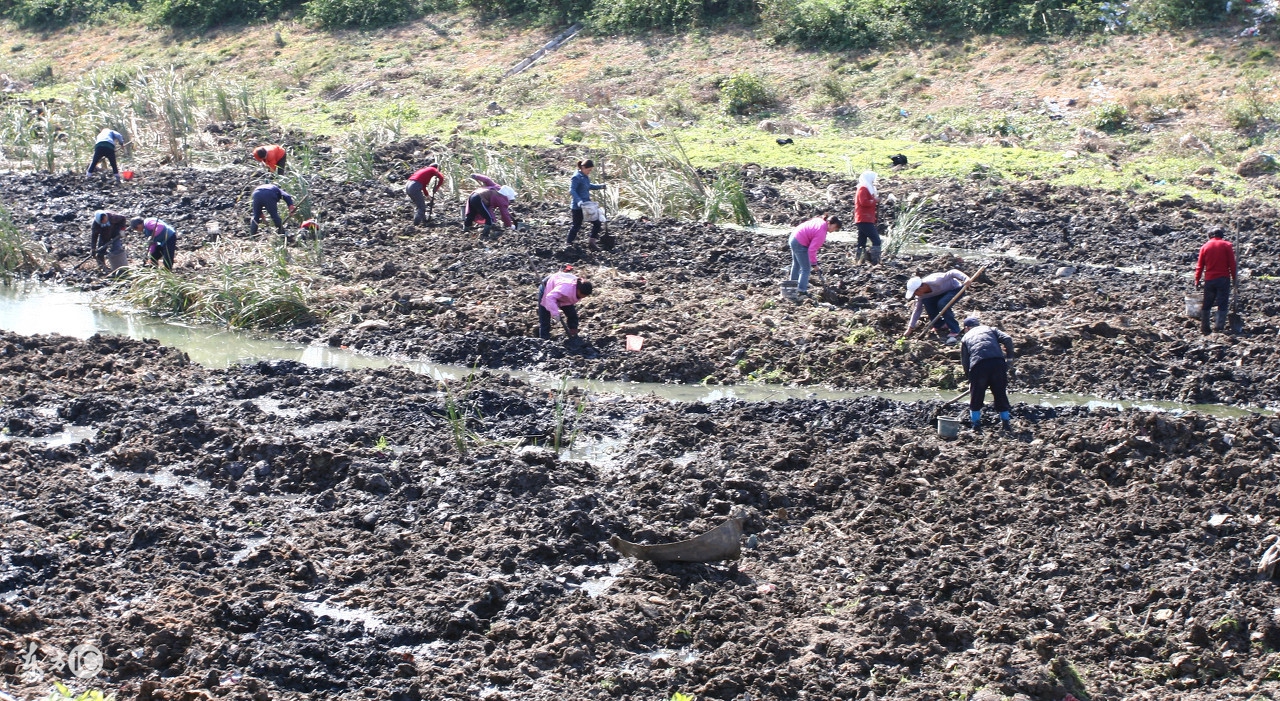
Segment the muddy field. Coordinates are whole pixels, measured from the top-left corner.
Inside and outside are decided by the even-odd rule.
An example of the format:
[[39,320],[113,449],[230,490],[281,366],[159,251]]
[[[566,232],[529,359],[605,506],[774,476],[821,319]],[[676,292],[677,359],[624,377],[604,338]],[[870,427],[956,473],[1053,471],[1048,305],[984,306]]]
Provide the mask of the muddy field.
[[[315,182],[313,203],[329,225],[313,323],[278,333],[288,339],[349,347],[365,352],[492,368],[537,368],[559,374],[622,380],[722,384],[749,382],[821,384],[858,389],[954,389],[961,381],[956,352],[923,335],[897,344],[910,310],[901,293],[910,275],[957,267],[970,273],[990,263],[981,285],[957,309],[959,318],[973,311],[1015,336],[1021,357],[1012,389],[1040,393],[1075,393],[1111,398],[1265,406],[1280,402],[1280,353],[1273,342],[1280,330],[1280,294],[1261,276],[1277,274],[1273,213],[1260,206],[1194,202],[978,182],[897,184],[888,172],[880,190],[905,198],[910,190],[930,195],[930,243],[987,249],[956,255],[926,249],[873,269],[852,265],[852,243],[830,242],[821,257],[828,285],[800,305],[780,300],[777,290],[790,262],[783,235],[672,221],[618,220],[610,225],[620,244],[612,253],[564,245],[569,215],[560,204],[517,202],[516,213],[530,228],[486,242],[460,234],[458,209],[437,202],[438,227],[416,228],[400,183],[409,166],[387,157],[388,182],[357,185]],[[179,228],[179,267],[198,267],[210,261],[201,247],[217,240],[247,238],[247,172],[159,171],[132,185],[86,184],[82,176],[5,175],[0,188],[28,232],[48,245],[62,265],[46,277],[95,288],[105,283],[91,265],[70,269],[88,253],[88,218],[100,207],[160,216]],[[1248,274],[1242,286],[1241,334],[1204,337],[1182,311],[1196,252],[1210,224],[1229,228]],[[746,171],[746,187],[760,221],[788,225],[853,197],[849,182],[800,170]],[[536,339],[535,294],[540,279],[567,264],[594,280],[599,293],[582,304],[584,345]],[[643,352],[625,351],[627,334],[645,337]],[[1078,268],[1069,279],[1054,276],[1063,265]]]
[[[935,404],[887,401],[683,404],[550,393],[492,373],[447,387],[399,369],[346,373],[276,363],[209,371],[156,344],[96,337],[87,341],[1,334],[0,415],[8,435],[0,444],[0,677],[11,690],[35,695],[47,686],[23,685],[21,653],[33,639],[45,653],[92,641],[107,657],[98,685],[127,699],[665,699],[678,692],[710,699],[845,698],[1187,699],[1272,698],[1280,689],[1280,594],[1253,570],[1280,517],[1275,467],[1280,421],[1267,417],[1221,420],[1192,415],[1017,407],[1013,436],[990,430],[944,442],[929,429]],[[737,505],[748,510],[745,551],[737,563],[655,565],[620,559],[605,541],[612,535],[656,543],[714,527]],[[554,440],[558,402],[577,452],[561,454],[543,447]]]

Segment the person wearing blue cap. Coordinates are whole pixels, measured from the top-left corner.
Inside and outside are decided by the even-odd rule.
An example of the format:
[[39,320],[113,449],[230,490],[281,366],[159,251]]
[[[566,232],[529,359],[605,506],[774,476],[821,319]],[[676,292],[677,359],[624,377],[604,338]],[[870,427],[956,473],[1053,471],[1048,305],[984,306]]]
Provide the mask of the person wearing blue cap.
[[973,429],[978,431],[986,392],[990,388],[995,409],[999,414],[1004,430],[1011,430],[1011,404],[1007,394],[1008,376],[1008,361],[1014,356],[1014,343],[1012,337],[1001,330],[982,324],[978,318],[972,316],[964,320],[965,333],[960,343],[962,368],[970,386],[970,418]]

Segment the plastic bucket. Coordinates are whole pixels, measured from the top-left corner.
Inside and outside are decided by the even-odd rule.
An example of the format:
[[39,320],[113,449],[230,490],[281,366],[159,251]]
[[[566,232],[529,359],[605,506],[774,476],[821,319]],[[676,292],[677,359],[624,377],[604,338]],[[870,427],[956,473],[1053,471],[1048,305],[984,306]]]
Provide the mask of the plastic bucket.
[[1200,295],[1192,294],[1187,294],[1184,298],[1186,315],[1191,318],[1199,319],[1201,315],[1203,303],[1203,299]]
[[958,436],[963,423],[960,419],[943,417],[939,417],[937,431],[940,436],[946,438],[954,438]]
[[122,248],[117,252],[112,252],[107,257],[108,270],[113,271],[126,266],[128,263],[128,252]]
[[798,285],[797,281],[788,280],[781,283],[781,293],[784,298],[792,300],[798,299],[799,296]]

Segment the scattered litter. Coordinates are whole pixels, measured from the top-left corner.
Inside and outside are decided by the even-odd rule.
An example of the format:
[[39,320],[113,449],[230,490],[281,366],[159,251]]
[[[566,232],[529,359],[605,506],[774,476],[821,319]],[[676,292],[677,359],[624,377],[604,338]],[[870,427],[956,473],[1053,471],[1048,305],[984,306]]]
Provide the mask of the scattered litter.
[[767,583],[761,584],[757,587],[757,593],[761,595],[765,595],[775,593],[777,592],[777,586],[771,583]]
[[1219,527],[1226,523],[1230,516],[1226,514],[1214,514],[1209,518],[1208,522],[1211,527]]
[[645,340],[642,336],[628,334],[626,337],[626,351],[641,351]]

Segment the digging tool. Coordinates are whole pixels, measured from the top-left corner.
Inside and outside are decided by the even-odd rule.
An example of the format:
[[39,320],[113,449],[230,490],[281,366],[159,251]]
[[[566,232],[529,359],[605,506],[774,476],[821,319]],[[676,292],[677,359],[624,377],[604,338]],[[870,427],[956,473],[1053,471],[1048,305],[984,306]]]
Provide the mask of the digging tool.
[[1228,322],[1232,333],[1240,334],[1243,330],[1243,319],[1239,312],[1240,304],[1239,284],[1237,280],[1233,287],[1233,291],[1228,318]]
[[579,336],[572,335],[566,321],[565,316],[562,314],[557,317],[561,326],[565,333],[566,337],[565,343],[566,347],[573,349],[581,348],[584,342]]
[[[980,278],[989,265],[984,265],[972,276],[968,280],[960,289],[957,293],[938,313],[928,326],[932,326],[934,321],[941,318],[964,294],[972,283],[979,278]],[[902,335],[901,339],[906,339],[914,332],[914,328],[910,328]],[[925,326],[925,324],[921,324],[916,328]]]
[[946,408],[963,399],[968,397],[971,391],[967,388],[964,392],[953,398],[945,402],[941,405],[934,409],[931,419],[931,423],[935,421],[938,418],[943,416],[943,413]]
[[737,559],[741,556],[741,543],[745,514],[738,510],[725,522],[713,529],[696,537],[674,543],[654,545],[644,545],[628,542],[615,535],[609,539],[609,544],[624,556],[656,562],[708,562]]
[[94,258],[100,254],[106,255],[108,246],[104,245],[93,251],[73,267],[72,270],[76,270],[85,263]]
[[436,192],[434,190],[429,202],[427,218],[427,223],[433,222],[434,205]]
[[[603,229],[604,227],[604,233],[600,240],[600,247],[606,251],[611,251],[617,246],[617,239],[611,235],[609,228],[609,216],[604,211],[603,205],[600,206],[601,212],[604,216]],[[606,158],[602,157],[600,162],[601,182],[607,186],[607,175],[605,167]]]

